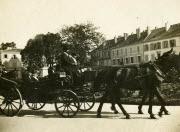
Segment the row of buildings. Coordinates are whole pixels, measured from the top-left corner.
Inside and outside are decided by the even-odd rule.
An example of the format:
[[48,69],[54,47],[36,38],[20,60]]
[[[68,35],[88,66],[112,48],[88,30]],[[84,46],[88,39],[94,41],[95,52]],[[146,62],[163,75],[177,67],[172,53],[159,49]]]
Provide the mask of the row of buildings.
[[168,25],[168,23],[166,23],[164,27],[152,29],[151,30],[148,26],[146,30],[142,31],[141,30],[140,28],[136,29],[136,34],[133,34],[133,33],[129,35],[125,32],[123,36],[114,37],[114,39],[108,40],[103,44],[98,47],[94,50],[91,53],[92,62],[94,62],[94,65],[101,66],[111,66],[126,65],[139,64],[137,63],[147,62],[151,60],[153,61],[164,53],[168,51],[173,47],[175,53],[179,55],[180,49],[180,24]]

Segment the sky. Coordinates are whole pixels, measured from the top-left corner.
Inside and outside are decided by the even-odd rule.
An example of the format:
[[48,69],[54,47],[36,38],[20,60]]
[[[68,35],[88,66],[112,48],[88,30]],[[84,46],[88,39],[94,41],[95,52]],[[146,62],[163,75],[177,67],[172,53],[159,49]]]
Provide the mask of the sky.
[[111,39],[115,36],[121,36],[125,33],[131,34],[132,33],[136,33],[136,29],[140,27],[140,31],[146,30],[148,25],[152,30],[156,27],[164,27],[167,21],[170,25],[180,23],[180,0],[0,0],[0,44],[3,42],[15,42],[18,48],[24,48],[24,47],[29,39],[34,38],[34,36],[41,33],[45,34],[49,32],[56,33],[64,25],[70,25],[82,23],[89,21],[93,23],[95,26],[99,27],[99,31],[105,35],[107,39]]

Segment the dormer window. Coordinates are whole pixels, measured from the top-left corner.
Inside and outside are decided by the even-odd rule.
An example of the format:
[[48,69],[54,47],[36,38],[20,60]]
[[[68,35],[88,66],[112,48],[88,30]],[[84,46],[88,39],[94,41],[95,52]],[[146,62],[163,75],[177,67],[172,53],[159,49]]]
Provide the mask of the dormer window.
[[163,48],[168,48],[168,41],[163,41]]
[[6,54],[4,54],[4,58],[6,58],[7,60],[8,56],[7,54]]
[[176,47],[176,40],[170,40],[170,47]]

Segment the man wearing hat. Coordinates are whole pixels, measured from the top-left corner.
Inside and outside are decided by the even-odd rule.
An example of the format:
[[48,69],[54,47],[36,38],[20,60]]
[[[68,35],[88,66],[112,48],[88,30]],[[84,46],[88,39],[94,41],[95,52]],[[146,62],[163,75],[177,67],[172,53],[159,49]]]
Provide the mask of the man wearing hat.
[[78,66],[76,58],[73,56],[77,55],[74,53],[73,52],[71,56],[69,53],[69,51],[67,45],[65,45],[62,47],[62,51],[63,51],[61,55],[61,64],[62,68],[66,70],[66,71],[70,73],[70,75],[72,78],[72,83],[76,85],[79,85],[76,83],[79,83],[79,77]]

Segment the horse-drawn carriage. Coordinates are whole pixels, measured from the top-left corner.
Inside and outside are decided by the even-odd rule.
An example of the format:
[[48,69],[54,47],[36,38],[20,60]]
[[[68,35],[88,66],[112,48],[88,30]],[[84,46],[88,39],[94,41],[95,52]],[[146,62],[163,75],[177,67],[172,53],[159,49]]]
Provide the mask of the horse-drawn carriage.
[[[39,79],[39,81],[26,81],[18,80],[12,81],[5,73],[5,77],[1,77],[0,80],[0,109],[1,113],[7,116],[13,116],[17,114],[19,112],[23,105],[23,100],[24,100],[28,107],[33,110],[37,110],[42,109],[45,105],[46,103],[50,103],[54,102],[55,104],[55,108],[57,112],[60,115],[64,117],[73,117],[77,114],[79,110],[86,111],[90,110],[94,105],[95,101],[95,97],[93,93],[91,91],[91,84],[90,80],[85,79],[86,82],[82,83],[81,86],[74,86],[69,82],[69,78],[66,74],[66,72],[62,71],[64,72],[59,72],[54,74],[49,77],[44,77],[46,78]],[[87,78],[91,72],[90,72],[84,76],[83,77]]]

